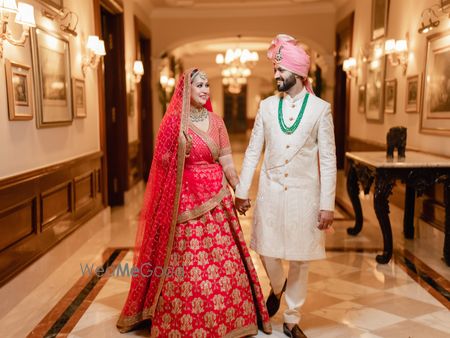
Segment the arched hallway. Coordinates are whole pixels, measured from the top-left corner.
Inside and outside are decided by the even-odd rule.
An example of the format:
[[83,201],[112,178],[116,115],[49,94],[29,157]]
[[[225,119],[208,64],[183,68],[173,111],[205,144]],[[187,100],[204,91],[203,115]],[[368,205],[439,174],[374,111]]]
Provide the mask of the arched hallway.
[[[310,268],[307,301],[303,308],[302,327],[308,337],[416,337],[447,337],[450,333],[450,273],[444,263],[440,261],[443,235],[418,221],[420,238],[410,241],[403,240],[402,229],[402,211],[393,205],[391,216],[396,247],[394,258],[389,264],[383,265],[375,263],[375,257],[381,248],[381,234],[370,206],[372,195],[362,201],[366,219],[363,231],[356,237],[347,236],[346,228],[353,225],[353,219],[340,206],[336,210],[335,233],[326,235],[328,259],[312,263]],[[46,337],[67,335],[71,337],[108,337],[149,336],[148,328],[121,335],[116,329],[115,324],[128,290],[130,276],[112,276],[107,272],[99,277],[94,273],[89,276],[86,267],[105,267],[118,264],[125,268],[126,264],[132,265],[132,249],[138,213],[140,209],[143,185],[139,185],[127,194],[125,206],[106,210],[56,247],[0,290],[2,305],[0,316],[0,337]],[[236,165],[240,169],[248,138],[241,135],[233,138],[232,143]],[[252,251],[252,256],[266,297],[270,289],[268,280],[258,256]],[[250,234],[253,209],[245,216],[239,217],[248,243]],[[274,328],[273,337],[283,337],[281,311],[272,320]],[[339,179],[338,198],[347,198],[342,174]],[[255,199],[256,188],[254,184],[250,198]],[[261,331],[257,337],[266,337]],[[286,306],[283,300],[281,309]]]
[[[173,242],[187,249],[185,270],[202,265],[204,276],[178,281],[171,302],[163,296],[153,300],[152,305],[169,304],[165,315],[166,328],[175,337],[186,318],[199,326],[187,328],[203,338],[202,331],[240,333],[255,329],[254,321],[242,326],[242,319],[252,311],[250,298],[258,294],[249,266],[244,263],[230,279],[228,253],[248,260],[237,237],[235,217],[225,180],[233,187],[238,179],[226,160],[229,149],[221,119],[206,113],[210,98],[213,112],[222,118],[231,138],[234,160],[243,183],[247,175],[240,170],[255,118],[265,115],[263,144],[273,162],[266,173],[269,193],[260,194],[260,210],[268,211],[255,217],[271,235],[266,249],[302,250],[321,248],[321,233],[315,228],[316,206],[320,204],[322,218],[329,218],[336,200],[334,231],[326,234],[327,260],[311,262],[307,296],[300,325],[308,337],[415,338],[450,337],[450,0],[0,0],[0,337],[149,337],[149,327],[122,335],[115,326],[129,289],[135,233],[151,163],[164,163],[167,153],[155,148],[162,121],[178,81],[188,69],[197,68],[207,73],[209,93],[197,96],[204,101],[185,115],[193,134],[195,122],[206,123],[215,140],[198,135],[205,143],[201,166],[187,150],[171,164],[185,162],[183,183],[179,184],[181,168],[165,167],[154,186],[164,197],[191,185],[188,172],[209,163],[217,175],[204,174],[194,182],[204,190],[184,196],[190,206],[184,211],[183,197],[150,209],[168,211],[155,224],[163,229],[146,248],[164,251],[178,264],[177,248],[164,239],[182,231],[182,226],[168,230],[174,216],[200,222],[194,233],[211,233],[204,211],[212,205],[227,205],[226,221],[216,220],[215,229],[229,234],[203,239],[201,252],[184,244],[195,242],[189,234]],[[262,100],[280,93],[278,72],[296,73],[285,77],[311,83],[315,95],[330,104],[325,123],[313,119],[324,112],[309,104],[317,98],[286,95],[268,108]],[[299,318],[281,313],[287,309],[286,293],[292,303],[302,303],[304,279],[290,278],[280,311],[273,319],[274,337],[283,337],[283,321],[291,324]],[[293,36],[306,51],[292,59],[300,67],[277,69],[286,56],[281,47],[267,59],[268,49],[279,34]],[[251,251],[266,300],[272,288],[259,256]],[[255,208],[240,218],[247,246],[250,241]],[[183,299],[188,308],[177,318],[168,314],[179,311],[178,302],[192,286],[197,294]],[[260,169],[256,171],[250,197],[255,202]],[[195,303],[209,302],[205,313],[188,307]],[[359,203],[365,220],[360,234],[351,236],[360,223]],[[334,147],[338,172],[336,199],[334,195]],[[132,322],[141,315],[133,307],[124,317]],[[394,159],[385,154],[390,143],[398,143]],[[151,291],[134,299],[151,302]],[[164,255],[148,255],[145,264]],[[211,249],[213,245],[231,244],[228,248]],[[237,297],[241,285],[248,297]],[[195,102],[185,94],[183,103]],[[213,290],[210,300],[202,292]],[[158,292],[172,283],[166,280]],[[230,301],[243,305],[233,309]],[[405,147],[406,157],[398,156]],[[313,176],[313,184],[304,183]]]

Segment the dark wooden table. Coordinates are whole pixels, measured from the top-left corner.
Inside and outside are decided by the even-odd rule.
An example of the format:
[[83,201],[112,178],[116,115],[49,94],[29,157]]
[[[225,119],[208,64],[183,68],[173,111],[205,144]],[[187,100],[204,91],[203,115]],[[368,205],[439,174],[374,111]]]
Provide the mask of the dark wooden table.
[[386,152],[380,151],[372,152],[347,152],[346,157],[349,164],[349,170],[347,178],[347,189],[355,214],[355,226],[347,229],[348,234],[355,236],[362,230],[363,218],[361,204],[359,199],[360,183],[365,193],[369,193],[371,186],[374,182],[374,209],[383,235],[383,253],[375,258],[378,263],[385,264],[389,262],[392,256],[393,248],[392,230],[389,215],[389,199],[396,179],[406,184],[405,204],[403,225],[405,238],[414,239],[414,209],[416,193],[419,197],[431,186],[437,183],[444,183],[445,216],[444,243],[443,253],[446,264],[450,267],[450,159],[411,151],[406,152],[406,159],[399,161],[396,157],[392,160],[386,160]]

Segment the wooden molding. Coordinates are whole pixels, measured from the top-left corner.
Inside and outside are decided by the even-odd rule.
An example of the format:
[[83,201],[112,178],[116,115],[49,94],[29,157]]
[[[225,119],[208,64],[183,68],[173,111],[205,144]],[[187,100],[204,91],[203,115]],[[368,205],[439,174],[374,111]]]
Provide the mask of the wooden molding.
[[0,181],[0,286],[5,283],[77,228],[104,208],[103,199],[105,186],[101,184],[103,155],[100,151],[95,153],[44,168],[35,170]]
[[5,178],[0,180],[0,190],[5,188],[9,186],[17,184],[19,182],[23,182],[27,181],[32,180],[45,175],[49,173],[58,171],[66,169],[72,167],[77,163],[81,161],[85,162],[98,159],[104,156],[103,151],[99,151],[84,156],[69,160],[59,163],[42,168],[37,169],[33,170],[17,175]]

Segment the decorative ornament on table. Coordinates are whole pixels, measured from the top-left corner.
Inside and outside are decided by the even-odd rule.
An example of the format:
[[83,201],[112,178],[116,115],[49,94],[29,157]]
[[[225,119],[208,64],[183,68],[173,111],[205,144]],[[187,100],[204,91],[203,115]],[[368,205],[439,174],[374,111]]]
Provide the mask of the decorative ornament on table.
[[407,128],[402,126],[398,126],[396,127],[392,127],[387,134],[387,151],[386,156],[388,160],[392,161],[394,157],[394,151],[397,147],[398,155],[398,161],[405,161],[405,154],[407,135]]

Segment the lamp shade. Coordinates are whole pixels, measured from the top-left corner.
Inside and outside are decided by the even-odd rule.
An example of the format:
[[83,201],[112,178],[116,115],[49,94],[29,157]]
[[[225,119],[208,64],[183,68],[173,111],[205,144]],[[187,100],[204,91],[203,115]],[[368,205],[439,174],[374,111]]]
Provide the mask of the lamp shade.
[[175,85],[175,78],[170,77],[168,80],[167,85],[170,87],[174,87]]
[[18,11],[17,5],[15,0],[0,0],[0,12],[6,12],[17,13]]
[[160,78],[160,83],[164,88],[167,84],[169,79],[167,75],[161,75]]
[[144,69],[142,61],[138,60],[137,59],[134,63],[133,68],[134,74],[139,75],[143,75],[144,73]]
[[97,47],[99,40],[98,36],[93,35],[89,35],[91,36],[88,36],[88,40],[86,46],[89,50],[91,50],[95,52],[97,49]]
[[353,57],[346,59],[343,62],[343,70],[345,71],[349,71],[356,67],[356,59]]
[[396,53],[397,52],[406,52],[408,48],[407,47],[407,41],[405,40],[397,40],[395,44]]
[[224,57],[223,54],[217,54],[216,57],[216,64],[223,64],[225,60],[224,61]]
[[98,40],[97,47],[95,51],[94,49],[95,54],[99,56],[103,56],[106,55],[105,47],[104,42],[103,40]]
[[393,39],[389,39],[385,41],[385,52],[386,54],[390,54],[394,52],[395,50],[396,41]]

